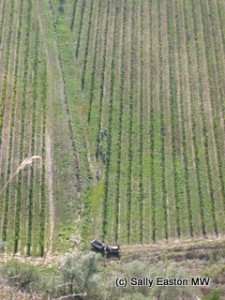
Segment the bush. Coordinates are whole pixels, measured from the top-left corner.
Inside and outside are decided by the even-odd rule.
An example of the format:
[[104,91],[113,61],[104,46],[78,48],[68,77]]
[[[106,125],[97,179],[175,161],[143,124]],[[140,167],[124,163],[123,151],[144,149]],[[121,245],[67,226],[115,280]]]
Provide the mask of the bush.
[[[126,288],[119,288],[113,287],[113,283],[109,281],[107,290],[108,290],[107,300],[112,300],[123,299],[121,300],[136,299],[141,300],[148,299],[157,300],[155,299],[166,300],[175,299],[192,300],[196,299],[196,295],[200,295],[200,291],[198,288],[190,286],[168,286],[157,286],[155,281],[152,287],[150,288],[146,286],[139,286],[133,287],[128,284]],[[129,283],[131,277],[138,278],[151,278],[155,280],[157,277],[168,278],[186,278],[186,274],[181,269],[177,269],[177,267],[159,268],[156,266],[152,266],[149,262],[145,261],[135,261],[124,265],[122,272],[118,277],[123,277],[127,278]]]
[[0,275],[1,279],[4,279],[7,285],[14,287],[23,292],[29,292],[38,291],[40,287],[40,275],[33,265],[28,264],[20,262],[18,260],[12,259],[14,260],[9,261],[3,265],[0,269]]
[[7,243],[5,241],[1,240],[0,241],[0,252],[4,252],[7,245]]
[[220,295],[220,291],[217,289],[213,289],[215,290],[210,291],[207,295],[202,298],[202,300],[219,300],[221,299]]
[[100,275],[97,274],[98,270],[98,262],[99,256],[94,253],[90,253],[84,256],[80,254],[78,255],[71,255],[69,254],[62,258],[59,265],[60,274],[54,278],[53,278],[51,291],[52,295],[57,297],[69,295],[75,295],[79,294],[85,296],[85,299],[103,299],[98,295],[100,295],[99,282],[101,282]]

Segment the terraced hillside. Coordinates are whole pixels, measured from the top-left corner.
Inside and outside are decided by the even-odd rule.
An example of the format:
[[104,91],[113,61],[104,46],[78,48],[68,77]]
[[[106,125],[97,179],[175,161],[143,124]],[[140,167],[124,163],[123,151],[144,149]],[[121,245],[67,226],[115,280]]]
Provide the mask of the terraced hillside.
[[[0,39],[1,43],[0,62],[0,166],[1,170],[0,219],[2,238],[8,242],[8,251],[41,256],[47,251],[60,251],[68,247],[70,238],[86,241],[97,237],[111,243],[151,243],[158,240],[195,238],[222,235],[225,228],[225,125],[224,118],[225,76],[225,3],[221,0],[139,0],[105,0],[44,0],[36,1],[2,0],[0,8]],[[25,167],[18,169],[24,159],[34,157]],[[17,175],[11,177],[17,169]]]

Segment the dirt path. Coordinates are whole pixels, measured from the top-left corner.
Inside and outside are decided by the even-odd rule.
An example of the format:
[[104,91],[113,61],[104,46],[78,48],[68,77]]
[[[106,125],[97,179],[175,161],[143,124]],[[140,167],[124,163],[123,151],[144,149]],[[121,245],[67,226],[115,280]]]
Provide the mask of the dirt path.
[[[47,248],[47,252],[51,253],[52,252],[53,244],[54,226],[55,222],[55,210],[54,206],[53,189],[53,181],[52,164],[52,160],[51,141],[51,137],[49,129],[48,129],[46,133],[45,141],[46,147],[46,173],[47,191],[47,195],[49,211],[49,244],[47,244],[48,250]],[[46,59],[47,69],[49,70],[51,65],[50,64],[50,57],[49,53],[48,48],[45,42],[45,32],[41,15],[38,4],[36,7],[39,23],[41,34],[43,37],[43,42],[44,50],[46,55]]]
[[[69,141],[68,147],[71,147],[72,153],[74,158],[75,172],[74,185],[78,199],[80,199],[80,167],[79,156],[77,151],[77,147],[74,130],[72,124],[71,114],[68,101],[62,67],[60,51],[55,30],[53,23],[53,18],[50,12],[48,10],[49,19],[45,17],[47,5],[42,7],[40,2],[36,2],[36,11],[42,37],[43,45],[43,49],[45,53],[48,73],[52,75],[49,77],[48,94],[48,108],[49,106],[47,121],[46,144],[46,166],[48,197],[50,225],[50,249],[48,250],[51,253],[53,245],[54,229],[56,225],[55,221],[58,210],[57,205],[58,205],[57,200],[53,198],[53,192],[56,182],[53,181],[53,151],[52,147],[53,143],[53,134],[54,130],[62,130],[66,136],[61,138],[63,139],[62,144],[66,143],[67,135],[68,131]],[[51,108],[56,102],[61,104],[61,114],[65,116],[65,117],[61,124],[55,125],[51,123],[55,116],[54,116]],[[56,181],[60,180],[56,177]]]
[[52,251],[53,240],[54,234],[55,214],[54,202],[53,193],[53,181],[52,162],[51,143],[51,139],[50,134],[48,131],[46,134],[46,171],[47,191],[48,196],[49,214],[50,234],[49,238],[50,244],[49,249],[48,249],[51,254]]
[[[145,257],[151,260],[155,260],[159,261],[165,259],[166,257],[172,260],[178,261],[190,259],[209,259],[206,258],[217,251],[219,255],[224,257],[225,241],[225,235],[221,236],[217,238],[213,237],[206,239],[192,239],[178,240],[180,239],[166,241],[162,241],[150,244],[129,244],[120,245],[121,249],[121,259],[124,261],[128,261],[131,259],[141,259]],[[0,263],[3,263],[15,258],[23,262],[30,263],[34,265],[53,264],[63,256],[61,255],[49,255],[49,253],[43,257],[30,257],[19,255],[14,255],[4,254],[0,253]],[[76,247],[72,254],[78,253],[78,249]],[[82,251],[84,255],[90,250],[87,249],[86,251]]]

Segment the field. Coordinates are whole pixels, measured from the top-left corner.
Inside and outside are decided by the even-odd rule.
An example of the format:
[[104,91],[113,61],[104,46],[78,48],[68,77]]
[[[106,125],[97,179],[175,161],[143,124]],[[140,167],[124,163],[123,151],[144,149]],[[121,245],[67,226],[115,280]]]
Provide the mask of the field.
[[47,252],[61,252],[71,247],[71,240],[86,244],[94,238],[103,240],[108,243],[133,244],[149,244],[160,240],[191,239],[222,236],[225,229],[225,76],[225,2],[221,0],[139,0],[104,0],[27,0],[2,0],[0,4],[0,212],[1,238],[7,242],[7,252],[29,255],[43,255]]

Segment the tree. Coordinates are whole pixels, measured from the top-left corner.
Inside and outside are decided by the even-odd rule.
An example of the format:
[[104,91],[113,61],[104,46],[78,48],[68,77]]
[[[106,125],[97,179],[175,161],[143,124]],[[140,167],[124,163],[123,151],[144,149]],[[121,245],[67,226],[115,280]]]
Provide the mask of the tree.
[[[99,284],[98,284],[101,280],[100,275],[97,274],[98,270],[98,265],[99,255],[94,253],[90,253],[84,256],[80,254],[74,255],[69,254],[62,258],[59,264],[60,275],[54,279],[54,285],[56,288],[53,287],[53,293],[57,293],[57,297],[64,296],[75,296],[79,294],[81,298],[90,299],[102,299],[98,297],[100,291],[98,288]],[[55,284],[57,281],[57,285]]]

